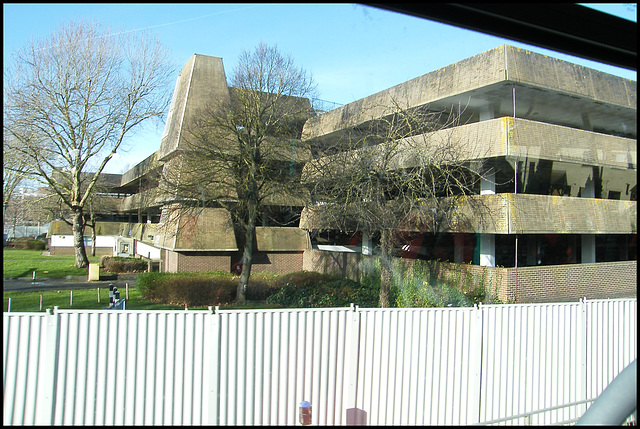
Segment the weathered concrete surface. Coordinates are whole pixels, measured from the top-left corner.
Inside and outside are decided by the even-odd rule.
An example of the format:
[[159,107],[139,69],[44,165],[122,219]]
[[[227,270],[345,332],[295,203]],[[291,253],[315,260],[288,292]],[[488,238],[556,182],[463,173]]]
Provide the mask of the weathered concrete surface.
[[184,143],[185,124],[189,124],[199,110],[203,108],[210,102],[214,100],[229,100],[229,94],[223,64],[221,58],[194,54],[181,70],[177,80],[159,151],[157,153],[157,159],[163,161]]
[[452,230],[456,232],[473,232],[503,234],[534,234],[538,233],[553,234],[632,234],[637,232],[637,202],[600,199],[521,194],[498,194],[492,195],[466,197],[470,199],[481,199],[485,205],[483,211],[479,214],[471,209],[472,206],[463,202],[460,206],[458,214],[459,222],[454,224]]
[[167,218],[164,224],[157,227],[153,245],[173,250],[228,251],[236,251],[237,247],[233,226],[229,212],[221,208],[194,209],[191,213],[181,210],[173,210],[169,208]]
[[464,121],[474,122],[492,117],[509,116],[598,131],[617,133],[635,138],[637,134],[637,83],[632,81],[507,45],[503,45],[353,102],[308,120],[303,131],[303,139],[316,140],[320,142],[339,139],[344,129],[360,126],[371,120],[388,115],[394,102],[403,108],[426,106],[433,110],[448,110],[457,105],[461,110]]
[[308,246],[308,241],[307,232],[299,228],[283,227],[256,227],[256,234],[257,247],[259,251],[298,251],[305,250]]

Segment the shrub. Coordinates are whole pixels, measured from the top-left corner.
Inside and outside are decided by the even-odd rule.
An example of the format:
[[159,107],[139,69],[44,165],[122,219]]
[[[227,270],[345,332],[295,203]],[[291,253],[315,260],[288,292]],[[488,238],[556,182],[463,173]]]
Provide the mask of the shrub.
[[145,272],[148,266],[147,261],[140,259],[134,258],[112,257],[105,257],[103,256],[100,261],[101,266],[103,266],[106,272],[115,273],[130,273]]
[[278,281],[280,275],[268,272],[259,272],[257,273],[252,273],[249,282],[249,286],[246,292],[246,299],[250,301],[263,301],[276,292],[282,286]]
[[267,303],[279,305],[285,307],[311,308],[320,307],[347,307],[352,303],[365,307],[378,307],[378,290],[367,285],[358,283],[348,279],[333,275],[311,272],[296,272],[282,276],[277,280],[278,290],[267,298]]
[[42,251],[46,249],[46,243],[43,241],[35,239],[20,238],[16,239],[12,239],[7,245],[15,249],[26,250],[37,250]]
[[101,269],[102,268],[105,268],[105,264],[106,260],[111,259],[113,259],[113,257],[108,255],[105,255],[101,256],[99,265]]
[[185,273],[172,274],[164,273],[142,273],[137,280],[137,285],[143,297],[149,301],[177,305],[186,305],[190,307],[227,304],[233,301],[235,297],[237,282],[230,277],[228,273],[203,274]]
[[475,303],[473,299],[477,297],[481,292],[474,288],[471,298],[456,288],[460,283],[459,278],[455,277],[452,282],[437,277],[436,272],[437,261],[419,261],[414,262],[413,267],[400,269],[394,279],[395,304],[399,307],[458,307],[471,306]]

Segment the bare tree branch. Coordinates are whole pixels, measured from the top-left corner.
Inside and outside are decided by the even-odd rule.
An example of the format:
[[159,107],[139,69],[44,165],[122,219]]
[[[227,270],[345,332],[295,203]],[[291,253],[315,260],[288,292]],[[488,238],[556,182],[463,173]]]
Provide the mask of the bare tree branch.
[[484,171],[480,164],[482,159],[474,142],[461,141],[454,135],[462,112],[460,108],[447,111],[431,111],[426,107],[408,109],[393,101],[391,106],[378,106],[376,115],[366,124],[355,129],[350,127],[341,139],[335,143],[333,148],[322,147],[323,153],[330,153],[306,164],[302,180],[309,186],[311,199],[307,208],[309,228],[313,230],[336,229],[378,238],[382,266],[380,300],[381,306],[388,306],[390,286],[390,258],[409,234],[431,231],[435,234],[450,230],[454,224],[462,222],[458,197],[477,193],[478,185]]
[[[277,48],[260,43],[254,50],[243,52],[229,82],[229,99],[215,101],[202,110],[191,124],[187,125],[187,144],[180,157],[165,165],[163,174],[164,192],[179,199],[184,207],[213,204],[229,211],[237,229],[237,235],[243,250],[243,269],[238,286],[237,301],[244,302],[255,246],[255,228],[265,216],[280,215],[281,221],[285,206],[297,207],[297,215],[305,202],[299,179],[303,163],[310,158],[310,152],[301,145],[300,136],[304,122],[312,113],[309,98],[314,95],[315,86],[308,73],[295,65],[291,57],[281,54]],[[294,210],[290,210],[285,216],[292,216]]]
[[[76,248],[76,266],[84,268],[88,264],[82,234],[84,223],[83,210],[92,194],[99,175],[133,129],[148,119],[161,118],[168,104],[168,85],[173,71],[168,62],[166,52],[157,40],[146,33],[110,34],[95,23],[70,23],[61,27],[48,38],[36,41],[24,49],[15,53],[12,67],[6,72],[4,131],[18,143],[18,152],[38,180],[49,187],[73,213],[74,244]],[[92,179],[81,187],[81,177],[92,169]]]

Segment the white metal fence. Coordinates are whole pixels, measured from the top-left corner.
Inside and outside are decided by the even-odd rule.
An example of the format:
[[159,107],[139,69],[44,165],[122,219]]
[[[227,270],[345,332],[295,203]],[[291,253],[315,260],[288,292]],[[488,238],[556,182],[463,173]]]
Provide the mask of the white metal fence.
[[52,313],[3,313],[3,370],[4,424],[167,425],[298,425],[298,404],[303,401],[312,403],[312,425],[340,425],[364,423],[372,425],[451,425],[481,423],[521,415],[506,424],[553,424],[574,421],[587,410],[587,401],[596,397],[637,355],[637,300],[633,299],[555,304],[525,304],[443,309],[314,309],[186,311],[85,311],[57,310]]
[[4,226],[4,233],[7,239],[12,238],[17,238],[33,236],[36,237],[47,233],[49,225],[49,223],[39,224],[35,226],[31,225],[9,225],[5,223]]

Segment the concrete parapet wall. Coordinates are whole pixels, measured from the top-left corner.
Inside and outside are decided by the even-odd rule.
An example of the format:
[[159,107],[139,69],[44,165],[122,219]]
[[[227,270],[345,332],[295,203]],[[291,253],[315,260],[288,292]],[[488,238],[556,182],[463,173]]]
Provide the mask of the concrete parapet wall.
[[[498,134],[508,133],[501,139],[507,138],[508,144],[499,146],[505,150],[501,155],[509,156],[522,160],[529,159],[533,160],[540,159],[586,164],[596,166],[607,166],[626,169],[630,168],[637,169],[637,141],[633,139],[620,137],[551,124],[522,119],[505,118],[500,119],[506,125]],[[487,135],[491,136],[498,129],[492,129],[476,136],[483,147],[494,142],[487,140]],[[477,124],[471,124],[481,127],[484,122]],[[468,139],[475,136],[468,133]]]
[[346,127],[356,126],[389,113],[389,106],[393,106],[394,102],[398,102],[401,107],[409,108],[428,104],[434,101],[498,82],[503,81],[505,77],[504,47],[501,46],[426,74],[328,112],[314,118],[310,118],[305,125],[302,136],[303,139],[313,139]]
[[[456,220],[452,224],[451,230],[455,232],[470,233],[477,232],[499,234],[533,234],[537,233],[578,234],[631,234],[637,232],[637,201],[626,201],[542,195],[505,193],[501,194],[468,197],[461,199],[456,214]],[[477,200],[475,204],[471,204],[472,200]]]
[[[410,80],[307,120],[302,135],[304,139],[321,139],[339,135],[341,130],[356,127],[389,114],[391,106],[397,103],[401,108],[411,108],[438,104],[451,105],[463,104],[473,94],[479,97],[468,107],[475,108],[477,103],[500,92],[502,100],[493,100],[494,105],[485,107],[493,109],[496,116],[526,116],[529,109],[544,109],[539,112],[544,117],[544,111],[558,106],[553,104],[542,107],[533,105],[537,103],[555,103],[560,101],[569,109],[589,105],[608,106],[595,115],[605,112],[613,118],[623,117],[630,122],[637,106],[637,83],[633,81],[539,54],[507,45],[503,45]],[[521,110],[515,115],[512,109],[507,107],[510,89],[514,85],[520,90],[516,92],[529,100],[518,105]],[[584,125],[579,113],[574,112],[565,119],[573,126]],[[538,94],[554,95],[552,101],[546,100]],[[585,104],[572,103],[580,98]],[[547,117],[549,122],[555,122],[553,117]]]
[[511,46],[506,45],[500,48],[505,49],[508,80],[520,83],[525,83],[537,86],[575,94],[604,102],[632,108],[637,108],[637,85],[635,81],[622,78],[565,61]]

